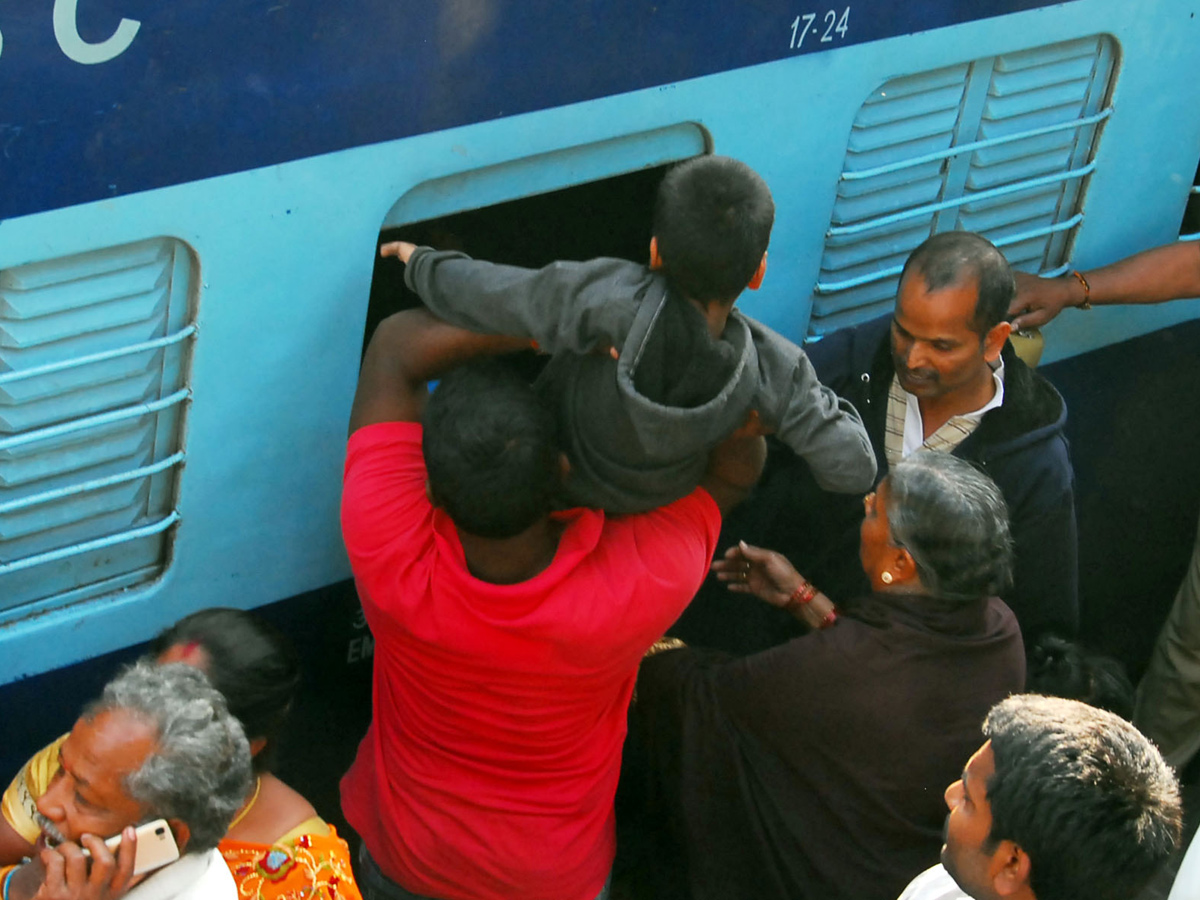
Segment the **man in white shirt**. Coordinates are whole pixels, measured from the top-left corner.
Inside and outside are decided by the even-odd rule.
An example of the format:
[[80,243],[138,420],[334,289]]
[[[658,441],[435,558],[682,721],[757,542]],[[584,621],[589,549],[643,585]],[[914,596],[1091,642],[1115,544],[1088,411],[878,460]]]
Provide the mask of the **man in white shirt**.
[[1121,717],[1073,700],[1017,694],[994,706],[983,725],[986,742],[969,760],[961,778],[946,789],[948,812],[940,863],[918,876],[903,892],[899,900],[1075,900],[1128,900],[1136,895],[1180,844],[1182,811],[1176,777],[1152,743]]
[[[106,686],[101,698],[87,707],[60,748],[61,768],[37,803],[36,817],[43,828],[35,858],[5,876],[4,898],[12,900],[237,900],[237,886],[216,847],[246,796],[252,780],[249,747],[240,724],[228,711],[224,700],[198,669],[183,664],[157,665],[141,662],[125,670]],[[144,876],[134,876],[134,825],[165,818],[181,855],[178,860]],[[123,841],[114,857],[105,847],[102,839],[121,834]]]

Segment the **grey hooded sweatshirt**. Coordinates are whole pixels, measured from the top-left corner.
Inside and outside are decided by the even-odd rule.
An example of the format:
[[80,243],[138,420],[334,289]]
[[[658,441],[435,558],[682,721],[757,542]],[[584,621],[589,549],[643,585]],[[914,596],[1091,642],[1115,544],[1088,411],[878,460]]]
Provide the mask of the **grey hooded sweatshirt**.
[[[826,490],[849,493],[869,491],[876,475],[875,457],[860,417],[850,404],[819,383],[803,349],[750,318],[733,310],[719,342],[697,332],[704,320],[689,304],[672,296],[665,278],[642,265],[606,257],[585,262],[557,262],[538,270],[475,261],[461,253],[418,248],[407,265],[405,280],[433,313],[450,323],[477,332],[531,338],[552,358],[534,386],[555,412],[561,445],[572,466],[565,487],[565,501],[618,514],[639,512],[665,505],[690,493],[704,476],[709,452],[743,423],[751,410],[809,465],[818,483]],[[669,385],[672,371],[679,378],[716,377],[714,391],[685,405],[668,405],[645,396],[645,385],[655,383],[656,394],[681,394]],[[618,360],[594,350],[607,344],[620,350]],[[688,360],[668,359],[674,350],[696,355]],[[678,332],[653,336],[655,329],[669,326]]]

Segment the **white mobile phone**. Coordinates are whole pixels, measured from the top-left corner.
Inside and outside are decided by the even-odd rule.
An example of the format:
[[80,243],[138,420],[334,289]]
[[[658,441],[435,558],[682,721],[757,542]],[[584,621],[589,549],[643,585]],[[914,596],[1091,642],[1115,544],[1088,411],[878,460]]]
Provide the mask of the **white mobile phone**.
[[[180,854],[171,830],[166,820],[160,818],[138,826],[135,830],[137,845],[133,871],[133,875],[140,875],[162,867],[177,860]],[[122,839],[120,834],[106,840],[105,844],[115,855]]]

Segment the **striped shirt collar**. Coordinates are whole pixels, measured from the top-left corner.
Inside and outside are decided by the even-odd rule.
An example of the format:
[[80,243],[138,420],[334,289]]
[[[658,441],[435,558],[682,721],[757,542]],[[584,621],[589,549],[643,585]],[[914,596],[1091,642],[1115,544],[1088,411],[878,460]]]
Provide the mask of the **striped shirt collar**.
[[1004,363],[1000,358],[992,373],[995,389],[993,397],[979,409],[952,417],[926,439],[918,401],[916,397],[905,390],[894,375],[890,386],[885,426],[885,452],[890,467],[919,449],[951,452],[976,429],[987,412],[1002,405],[1004,397]]

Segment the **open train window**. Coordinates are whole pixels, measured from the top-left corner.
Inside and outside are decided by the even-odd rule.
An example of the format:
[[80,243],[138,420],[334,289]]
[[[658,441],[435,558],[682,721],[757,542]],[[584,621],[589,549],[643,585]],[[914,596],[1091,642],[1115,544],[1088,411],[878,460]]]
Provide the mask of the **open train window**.
[[166,568],[176,513],[177,479],[184,457],[182,438],[184,411],[189,395],[186,376],[190,340],[195,334],[193,293],[196,263],[191,251],[177,239],[160,238],[0,270],[0,614],[34,611],[30,604],[80,599],[152,580]]
[[[404,240],[441,249],[458,249],[478,259],[536,268],[560,259],[579,261],[606,255],[641,262],[647,261],[654,201],[659,182],[671,163],[712,150],[708,135],[699,126],[687,123],[549,154],[420,184],[397,202],[383,224],[379,241]],[[376,258],[363,347],[381,319],[394,312],[420,302],[403,284],[403,266],[395,260]]]
[[917,245],[934,233],[958,229],[980,232],[1001,247],[1016,269],[1047,274],[1064,272],[1071,238],[1081,219],[1086,178],[1092,172],[1099,129],[1108,115],[1116,47],[1111,39],[1097,35],[888,80],[865,101],[854,122],[816,286],[808,336],[814,337],[886,312],[891,307],[903,262]]

